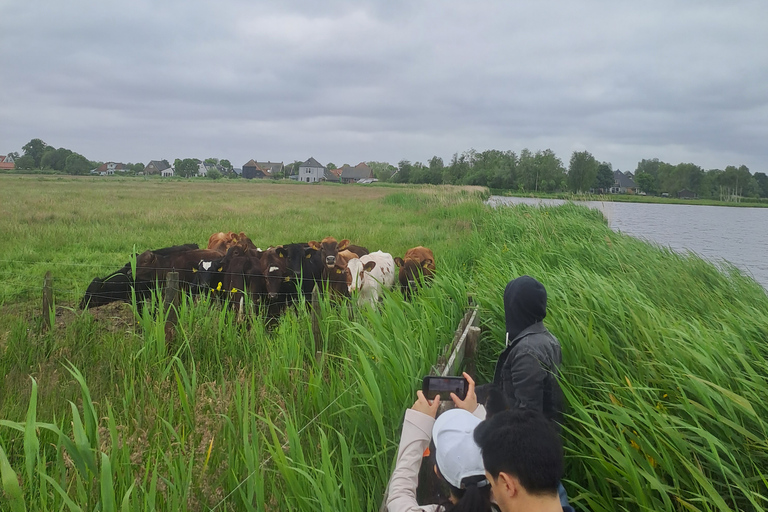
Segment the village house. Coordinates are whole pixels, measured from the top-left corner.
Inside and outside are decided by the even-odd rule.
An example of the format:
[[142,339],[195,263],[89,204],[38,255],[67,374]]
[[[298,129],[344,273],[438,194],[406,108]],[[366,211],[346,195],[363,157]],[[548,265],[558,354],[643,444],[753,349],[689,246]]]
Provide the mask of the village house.
[[325,177],[326,168],[311,156],[310,158],[299,166],[298,182],[313,183],[323,181]]
[[696,194],[692,191],[688,189],[681,189],[678,193],[678,198],[687,199],[694,199],[696,198]]
[[614,172],[614,186],[609,189],[610,193],[615,194],[633,194],[637,192],[637,186],[633,180],[633,176],[630,172],[624,173],[618,170]]
[[256,178],[260,179],[269,178],[275,179],[282,176],[284,169],[283,162],[258,162],[252,159],[242,166],[242,177],[248,179],[252,179]]
[[113,175],[117,172],[125,173],[128,170],[126,165],[122,163],[110,162],[106,162],[95,169],[95,173],[103,176],[106,175]]
[[[171,166],[167,160],[151,160],[147,165],[144,170],[144,174],[147,175],[173,176],[173,170]],[[170,174],[163,174],[163,172],[170,170]]]
[[0,170],[13,170],[15,167],[15,161],[12,155],[9,154],[5,156],[0,155]]
[[340,177],[341,183],[355,183],[361,180],[366,180],[373,179],[374,175],[372,170],[368,165],[362,162],[353,167],[345,164],[341,169]]

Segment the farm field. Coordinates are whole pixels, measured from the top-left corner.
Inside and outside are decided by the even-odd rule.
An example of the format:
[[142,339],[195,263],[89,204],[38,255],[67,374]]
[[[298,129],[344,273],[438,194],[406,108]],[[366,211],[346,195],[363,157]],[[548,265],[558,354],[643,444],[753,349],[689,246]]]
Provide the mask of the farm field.
[[[397,447],[403,415],[441,346],[449,341],[471,294],[479,305],[483,326],[478,369],[481,383],[490,377],[505,336],[501,292],[509,279],[527,273],[544,282],[549,294],[548,328],[562,341],[568,414],[564,426],[567,472],[564,483],[577,510],[766,510],[768,503],[768,300],[764,289],[734,269],[724,273],[696,257],[673,253],[610,231],[600,213],[579,206],[490,208],[482,204],[482,191],[445,187],[385,187],[210,181],[115,180],[1,176],[0,185],[0,367],[1,510],[378,510]],[[386,294],[378,310],[321,303],[322,358],[316,360],[306,307],[293,309],[269,330],[257,316],[239,323],[232,312],[206,300],[183,302],[174,343],[164,344],[165,319],[150,307],[142,313],[123,303],[81,312],[75,306],[91,279],[119,269],[133,251],[194,242],[203,246],[211,233],[223,230],[244,231],[260,247],[332,236],[397,255],[416,245],[429,246],[436,255],[438,274],[433,285],[409,303],[397,292]],[[58,309],[52,331],[43,333],[39,310],[43,274],[52,271]]]

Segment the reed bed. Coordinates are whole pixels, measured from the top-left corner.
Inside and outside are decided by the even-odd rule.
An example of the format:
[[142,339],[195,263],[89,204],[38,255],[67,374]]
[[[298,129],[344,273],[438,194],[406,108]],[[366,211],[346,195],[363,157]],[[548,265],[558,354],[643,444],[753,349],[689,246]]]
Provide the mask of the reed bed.
[[[440,347],[449,340],[471,294],[480,305],[484,328],[479,357],[480,380],[488,380],[504,339],[501,294],[508,279],[527,273],[539,278],[549,289],[548,327],[562,341],[568,414],[564,424],[567,470],[565,484],[578,510],[765,510],[768,493],[768,362],[768,297],[763,289],[731,267],[722,271],[692,255],[680,255],[610,231],[600,214],[579,206],[486,208],[477,192],[439,188],[313,187],[246,184],[150,183],[127,190],[97,182],[36,179],[0,191],[11,223],[31,218],[50,219],[29,232],[14,226],[9,247],[0,248],[0,259],[24,262],[1,268],[12,274],[31,267],[40,274],[58,262],[120,267],[136,243],[140,249],[206,239],[211,232],[237,226],[263,245],[318,238],[330,233],[397,254],[419,243],[434,248],[440,272],[433,285],[409,303],[397,292],[387,294],[377,310],[321,302],[322,356],[316,360],[308,309],[301,303],[268,329],[257,314],[239,323],[229,309],[206,299],[181,301],[176,338],[165,343],[163,309],[130,305],[80,313],[70,308],[94,273],[93,267],[60,265],[53,270],[76,281],[69,295],[62,292],[54,331],[42,332],[32,309],[37,297],[17,278],[2,281],[0,315],[0,470],[3,510],[377,510],[391,469],[403,414]],[[64,220],[72,208],[89,222]],[[233,209],[209,213],[211,202]],[[153,206],[148,198],[156,193],[165,198]],[[58,237],[59,245],[45,245],[46,236]],[[357,216],[354,225],[344,221],[352,210]],[[14,206],[35,206],[26,215]]]

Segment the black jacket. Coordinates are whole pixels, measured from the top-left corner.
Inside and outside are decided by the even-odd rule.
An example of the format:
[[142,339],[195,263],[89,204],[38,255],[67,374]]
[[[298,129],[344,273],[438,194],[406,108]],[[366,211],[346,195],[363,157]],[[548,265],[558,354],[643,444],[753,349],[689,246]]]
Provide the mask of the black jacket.
[[523,330],[509,343],[497,362],[494,378],[494,384],[502,388],[508,407],[512,409],[530,409],[540,411],[549,419],[561,424],[563,411],[563,396],[558,382],[559,370],[562,360],[561,348],[559,342],[546,328],[542,322],[537,322]]

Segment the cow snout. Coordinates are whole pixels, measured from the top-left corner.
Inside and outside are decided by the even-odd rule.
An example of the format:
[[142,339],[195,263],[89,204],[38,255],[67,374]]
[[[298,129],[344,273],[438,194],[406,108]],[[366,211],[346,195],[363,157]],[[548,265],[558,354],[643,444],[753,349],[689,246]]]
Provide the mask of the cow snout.
[[334,266],[336,261],[336,257],[334,256],[327,256],[326,259],[326,265],[330,267]]
[[278,295],[278,293],[276,292],[268,292],[268,295],[269,299],[276,299]]

